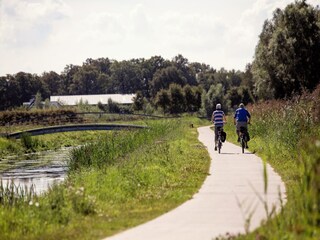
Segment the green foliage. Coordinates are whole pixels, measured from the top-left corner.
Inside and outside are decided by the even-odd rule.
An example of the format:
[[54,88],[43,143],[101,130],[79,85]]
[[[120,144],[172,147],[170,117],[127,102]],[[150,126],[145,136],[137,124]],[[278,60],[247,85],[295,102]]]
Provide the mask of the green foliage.
[[220,103],[222,105],[222,109],[227,112],[230,104],[229,100],[228,100],[224,94],[225,91],[223,85],[220,83],[216,84],[218,85],[211,85],[211,86],[208,92],[203,95],[202,108],[204,110],[202,110],[208,118],[210,118],[212,114],[213,111],[215,110],[216,104]]
[[111,100],[113,99],[109,98],[108,100],[107,109],[109,113],[119,113],[120,111],[120,109],[119,104]]
[[290,97],[296,93],[300,94],[304,89],[313,90],[320,81],[320,29],[318,25],[320,17],[319,9],[309,5],[303,0],[290,4],[283,10],[278,9],[274,12],[273,19],[265,22],[263,28],[255,54],[255,59],[252,67],[252,71],[256,84],[256,93],[259,98],[266,99]]
[[177,84],[172,84],[169,86],[170,102],[171,102],[170,107],[170,112],[174,114],[179,113],[181,113],[185,111],[186,105],[185,96],[183,90],[181,86]]
[[134,101],[133,106],[134,110],[139,111],[143,109],[145,102],[145,98],[144,98],[142,93],[141,91],[137,91],[136,96],[133,101]]
[[100,100],[97,105],[98,109],[104,112],[106,112],[107,109],[106,108],[101,102]]
[[21,149],[21,148],[16,141],[8,140],[10,139],[0,137],[0,158],[1,160],[2,156],[8,155],[12,155],[12,153],[16,153],[22,150]]
[[165,113],[168,111],[166,110],[170,108],[171,101],[170,103],[170,95],[168,90],[162,89],[161,90],[157,92],[157,94],[155,98],[155,105],[156,107],[160,107],[162,108],[164,113]]
[[21,136],[21,140],[22,144],[25,148],[29,150],[29,149],[32,150],[34,146],[34,143],[30,134],[28,133],[23,133]]
[[42,108],[42,99],[40,91],[39,93],[38,91],[35,97],[35,101],[34,104],[35,108],[40,109]]
[[171,66],[164,69],[162,69],[156,72],[153,79],[151,83],[153,95],[157,95],[155,94],[162,89],[168,89],[170,84],[171,84],[175,83],[180,85],[183,86],[186,84],[186,80],[182,75],[182,73],[175,67]]

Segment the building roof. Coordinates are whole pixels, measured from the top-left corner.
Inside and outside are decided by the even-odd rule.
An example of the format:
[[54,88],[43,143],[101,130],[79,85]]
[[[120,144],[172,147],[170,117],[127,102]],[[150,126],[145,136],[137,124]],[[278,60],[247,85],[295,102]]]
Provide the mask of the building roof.
[[98,95],[68,95],[54,96],[50,96],[50,102],[55,101],[56,101],[64,105],[77,105],[81,100],[84,104],[86,102],[90,105],[94,105],[98,104],[99,101],[103,104],[108,104],[108,99],[110,99],[114,102],[121,104],[131,104],[133,103],[133,99],[135,96],[135,94],[100,94]]

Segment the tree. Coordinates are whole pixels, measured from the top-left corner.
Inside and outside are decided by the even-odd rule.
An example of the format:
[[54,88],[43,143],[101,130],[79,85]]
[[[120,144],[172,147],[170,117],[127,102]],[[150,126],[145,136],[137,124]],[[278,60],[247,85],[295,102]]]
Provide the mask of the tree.
[[118,113],[120,112],[120,108],[118,103],[113,101],[110,97],[108,100],[107,108],[109,113]]
[[313,90],[320,80],[320,46],[319,9],[309,5],[303,0],[288,5],[283,11],[279,9],[274,12],[273,19],[264,23],[263,30],[259,37],[259,41],[256,48],[255,57],[252,67],[253,78],[255,79],[255,90],[257,96],[264,99],[271,98],[281,98],[290,97],[296,93],[301,93],[304,89]]
[[65,67],[64,70],[61,75],[63,83],[63,87],[60,94],[62,95],[73,94],[70,90],[70,87],[73,83],[73,76],[78,72],[81,67],[79,66],[74,65],[70,64]]
[[35,108],[40,109],[42,108],[42,97],[40,92],[38,91],[36,95],[35,96],[35,100],[34,104]]
[[181,86],[177,84],[172,84],[169,86],[170,102],[171,102],[170,107],[170,112],[174,114],[184,112],[186,107],[185,98],[183,91]]
[[98,81],[99,77],[98,79],[99,74],[97,70],[94,67],[90,66],[84,66],[78,70],[73,76],[72,83],[69,88],[70,92],[70,93],[78,95],[81,94],[97,94],[102,93],[102,88]]
[[11,105],[10,100],[8,97],[8,82],[6,77],[0,77],[0,102],[1,102],[0,106],[0,110],[4,110],[8,108]]
[[44,91],[44,97],[46,98],[52,95],[62,95],[63,93],[63,83],[62,79],[60,75],[53,71],[49,71],[51,72],[44,72],[40,78],[40,80],[42,83]]
[[190,85],[186,85],[185,87],[184,85],[183,92],[185,97],[186,111],[191,112],[192,112],[198,109],[196,108],[197,102],[196,95],[194,90]]
[[195,110],[197,111],[201,109],[202,101],[202,96],[203,92],[204,92],[202,87],[201,86],[197,86],[192,89],[194,89],[195,99]]
[[151,83],[152,91],[153,95],[155,95],[159,90],[164,89],[168,89],[170,84],[175,83],[179,85],[183,86],[187,83],[186,80],[181,73],[176,67],[171,66],[164,69],[161,69],[155,73],[153,79]]
[[197,83],[195,74],[191,71],[193,70],[189,67],[189,63],[188,59],[179,54],[180,55],[175,56],[172,61],[174,66],[179,70],[184,79],[186,79],[186,83],[190,85],[196,85]]
[[170,108],[171,101],[170,103],[170,96],[168,90],[161,89],[161,90],[157,92],[154,102],[155,106],[158,108],[162,108],[164,113],[165,113],[168,111],[166,110]]
[[206,115],[208,118],[211,117],[212,113],[215,109],[216,104],[220,103],[222,105],[222,109],[226,112],[227,112],[230,104],[230,100],[228,100],[224,93],[225,91],[223,85],[220,83],[211,86],[208,92],[206,92],[203,96],[202,106],[202,110]]
[[155,73],[158,71],[171,65],[171,63],[160,56],[154,56],[149,59],[145,60],[144,59],[140,62],[140,66],[142,75],[142,89],[141,89],[143,96],[150,100],[151,96],[151,82]]
[[112,92],[117,93],[126,94],[130,94],[135,92],[139,90],[141,90],[142,82],[142,74],[138,64],[134,61],[124,61],[120,62],[116,61],[112,63],[111,68],[111,84]]
[[135,110],[139,111],[143,109],[144,103],[144,99],[143,95],[141,91],[137,91],[136,95],[133,99],[133,103],[134,101],[133,106],[134,110]]

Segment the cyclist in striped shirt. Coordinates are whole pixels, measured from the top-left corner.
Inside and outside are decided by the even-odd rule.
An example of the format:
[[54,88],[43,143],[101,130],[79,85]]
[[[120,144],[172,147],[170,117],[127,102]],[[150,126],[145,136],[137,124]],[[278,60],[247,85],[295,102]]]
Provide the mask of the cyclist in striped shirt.
[[217,144],[218,132],[218,128],[221,128],[221,132],[223,127],[225,122],[226,122],[226,118],[224,113],[221,109],[221,105],[219,102],[216,106],[216,110],[213,112],[211,120],[212,121],[214,125],[215,137],[215,152],[217,149]]

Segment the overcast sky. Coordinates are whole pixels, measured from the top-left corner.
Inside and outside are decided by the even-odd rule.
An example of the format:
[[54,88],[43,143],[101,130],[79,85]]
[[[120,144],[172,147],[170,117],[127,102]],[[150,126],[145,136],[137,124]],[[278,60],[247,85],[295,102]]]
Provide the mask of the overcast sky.
[[[117,60],[128,60],[134,58],[147,58],[158,55],[170,60],[176,55],[181,54],[192,62],[199,62],[208,64],[217,69],[223,67],[227,69],[244,70],[246,64],[252,61],[255,47],[258,41],[258,36],[261,32],[264,20],[271,18],[273,11],[277,8],[283,8],[294,0],[164,0],[158,1],[150,0],[0,0],[0,76],[7,74],[14,74],[20,71],[41,74],[46,71],[55,71],[60,74],[67,64],[81,65],[88,58],[106,57]],[[319,0],[307,0],[315,7]]]

